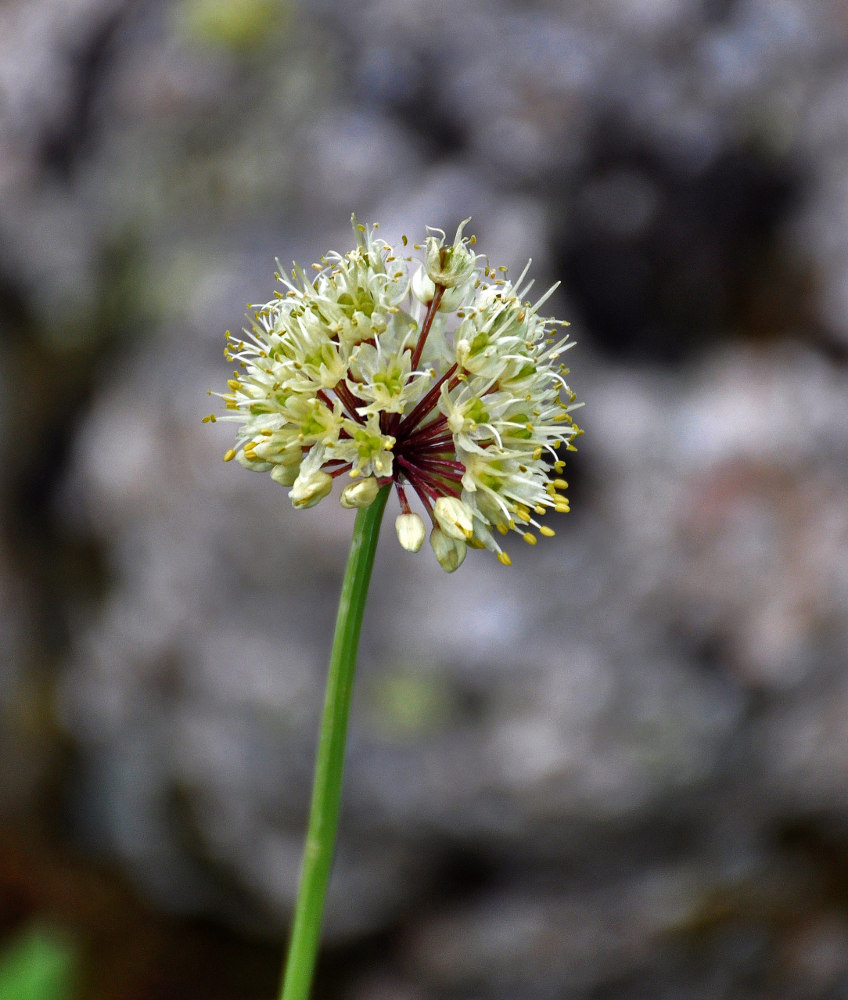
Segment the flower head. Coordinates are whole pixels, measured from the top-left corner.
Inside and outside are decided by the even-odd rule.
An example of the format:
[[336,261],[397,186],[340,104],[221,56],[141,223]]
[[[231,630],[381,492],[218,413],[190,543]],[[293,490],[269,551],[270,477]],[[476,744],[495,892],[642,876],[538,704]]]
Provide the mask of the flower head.
[[443,235],[426,237],[423,261],[395,250],[353,219],[356,247],[344,256],[334,253],[323,256],[312,281],[296,266],[272,301],[255,309],[243,339],[228,338],[225,356],[239,365],[222,396],[228,411],[224,418],[238,422],[237,446],[224,455],[289,487],[294,507],[312,507],[331,492],[335,478],[346,478],[340,497],[343,507],[369,506],[382,486],[393,482],[402,511],[397,524],[399,541],[408,551],[419,551],[426,531],[421,516],[412,512],[408,493],[416,493],[432,526],[431,543],[439,563],[449,572],[461,565],[468,546],[492,550],[505,565],[510,561],[496,537],[515,529],[530,543],[555,532],[535,519],[549,510],[568,511],[559,448],[573,449],[572,439],[580,433],[570,414],[576,405],[559,358],[572,343],[551,333],[558,321],[540,316],[538,310],[554,289],[531,304],[525,270],[515,283],[473,251],[474,238],[463,237],[464,222],[448,246]]

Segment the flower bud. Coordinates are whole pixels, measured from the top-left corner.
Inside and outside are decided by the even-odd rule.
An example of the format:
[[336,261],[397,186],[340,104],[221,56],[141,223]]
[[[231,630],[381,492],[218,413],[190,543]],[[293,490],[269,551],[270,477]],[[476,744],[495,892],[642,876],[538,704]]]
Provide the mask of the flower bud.
[[444,240],[429,235],[426,241],[425,254],[425,268],[427,276],[436,284],[449,289],[462,284],[473,274],[476,264],[476,255],[468,248],[468,242],[462,238],[462,231],[469,219],[465,219],[459,226],[453,244],[449,246],[444,246]]
[[299,465],[274,465],[271,469],[270,476],[274,481],[281,485],[289,487],[293,485],[296,480],[299,473]]
[[422,267],[417,270],[414,274],[411,281],[411,289],[414,296],[425,305],[429,305],[435,295],[435,284],[427,274],[426,270]]
[[426,533],[425,523],[421,517],[414,513],[400,514],[396,519],[395,526],[399,542],[404,549],[410,552],[418,552],[422,546]]
[[438,528],[434,528],[430,535],[430,542],[437,560],[444,570],[449,573],[455,571],[462,563],[466,554],[466,546],[464,542],[450,537]]
[[441,529],[448,535],[453,538],[464,542],[473,536],[473,525],[471,512],[466,504],[456,497],[441,497],[435,502],[434,513]]
[[340,496],[340,502],[342,506],[349,509],[369,506],[376,497],[380,487],[375,477],[371,476],[351,483],[344,487]]
[[[413,276],[411,283],[411,291],[417,300],[428,306],[436,295],[436,286],[433,281],[428,275],[425,268],[421,267]],[[439,304],[439,312],[452,312],[464,302],[469,290],[469,285],[465,284],[450,288],[444,288],[443,294]]]
[[329,494],[332,488],[333,479],[328,473],[318,470],[304,477],[299,475],[291,488],[290,497],[295,508],[306,508],[314,506],[322,499]]

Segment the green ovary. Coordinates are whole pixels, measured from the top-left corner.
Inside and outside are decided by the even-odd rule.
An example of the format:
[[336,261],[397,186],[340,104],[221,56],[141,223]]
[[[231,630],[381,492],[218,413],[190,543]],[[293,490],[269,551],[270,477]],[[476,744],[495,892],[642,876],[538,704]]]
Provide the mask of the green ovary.
[[469,354],[473,356],[482,352],[489,344],[490,340],[489,333],[485,331],[479,331],[470,342],[469,347]]
[[381,385],[385,388],[387,395],[393,397],[399,395],[404,387],[404,383],[400,367],[395,367],[390,370],[375,372],[372,378],[372,382],[377,385]]
[[465,411],[465,418],[471,421],[475,424],[481,424],[489,422],[489,414],[483,405],[482,400],[475,397],[469,403]]
[[366,430],[361,429],[354,432],[354,437],[357,447],[357,452],[361,460],[367,460],[372,458],[384,449],[384,440],[382,436],[371,434]]
[[474,474],[476,480],[481,487],[498,492],[502,484],[504,472],[503,463],[497,459],[492,461],[475,463]]
[[[510,417],[509,422],[510,426],[505,429],[505,436],[521,440],[529,440],[532,436],[532,430],[528,416],[525,414],[521,413]],[[522,425],[526,426],[511,426],[514,425]]]
[[351,319],[355,312],[360,312],[370,318],[374,310],[375,306],[374,299],[368,290],[363,288],[358,288],[354,295],[347,293],[343,293],[339,296],[337,301],[347,317]]
[[328,367],[332,367],[337,359],[337,353],[332,343],[322,343],[318,349],[304,357],[304,364],[307,366],[313,366],[319,368],[322,364]]
[[300,422],[300,433],[303,439],[320,439],[326,436],[333,423],[332,414],[324,407],[315,406],[307,413]]

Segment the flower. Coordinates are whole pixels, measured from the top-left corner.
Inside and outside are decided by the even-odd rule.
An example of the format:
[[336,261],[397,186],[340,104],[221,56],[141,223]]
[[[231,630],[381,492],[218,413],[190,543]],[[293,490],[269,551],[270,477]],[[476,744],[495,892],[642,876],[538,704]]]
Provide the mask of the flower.
[[510,560],[497,539],[514,529],[532,544],[555,531],[536,520],[548,510],[568,511],[560,449],[574,450],[573,439],[581,433],[571,415],[576,406],[559,357],[573,344],[552,329],[567,324],[540,316],[539,310],[556,286],[531,305],[526,270],[514,283],[472,249],[476,240],[463,236],[464,222],[449,245],[442,231],[431,230],[423,246],[423,261],[398,251],[353,219],[356,247],[345,255],[330,253],[322,257],[313,280],[295,266],[272,301],[254,309],[242,340],[227,334],[226,358],[239,365],[222,396],[228,410],[223,418],[238,422],[237,446],[224,455],[289,487],[294,507],[312,507],[331,492],[335,479],[346,477],[340,500],[344,507],[369,506],[382,486],[393,482],[402,509],[395,525],[401,545],[409,551],[419,551],[426,533],[425,521],[411,510],[409,492],[416,494],[431,525],[430,544],[441,566],[450,573],[463,562],[467,546],[489,549],[507,566]]

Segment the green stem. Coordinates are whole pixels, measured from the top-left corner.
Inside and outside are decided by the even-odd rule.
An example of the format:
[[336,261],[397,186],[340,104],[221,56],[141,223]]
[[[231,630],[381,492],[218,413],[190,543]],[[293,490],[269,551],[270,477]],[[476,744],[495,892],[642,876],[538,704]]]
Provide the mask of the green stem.
[[335,633],[330,661],[300,885],[286,964],[280,994],[280,1000],[308,1000],[318,948],[324,904],[333,858],[340,807],[347,727],[360,632],[381,522],[390,486],[382,488],[370,507],[358,509],[338,610]]

